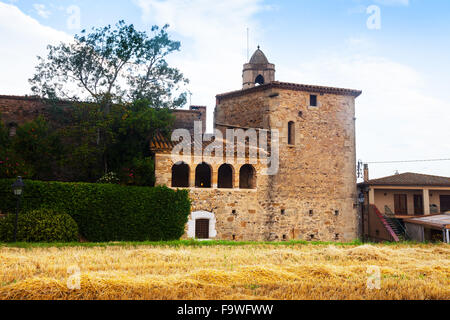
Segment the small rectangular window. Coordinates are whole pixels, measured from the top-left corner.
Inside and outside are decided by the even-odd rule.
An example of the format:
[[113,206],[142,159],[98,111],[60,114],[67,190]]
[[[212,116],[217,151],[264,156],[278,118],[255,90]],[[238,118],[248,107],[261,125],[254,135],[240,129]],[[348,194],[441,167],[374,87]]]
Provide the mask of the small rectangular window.
[[310,106],[313,107],[317,107],[317,95],[310,95]]
[[291,145],[295,145],[295,123],[291,121],[291,122],[288,123],[288,144]]

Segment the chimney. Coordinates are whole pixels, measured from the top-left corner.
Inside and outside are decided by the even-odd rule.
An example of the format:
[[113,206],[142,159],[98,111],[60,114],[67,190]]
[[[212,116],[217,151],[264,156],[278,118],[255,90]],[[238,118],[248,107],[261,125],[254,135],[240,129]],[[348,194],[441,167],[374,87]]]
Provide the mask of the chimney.
[[369,180],[369,168],[368,164],[364,164],[364,181],[366,184]]
[[199,116],[197,120],[198,121],[202,121],[203,129],[203,133],[207,132],[206,131],[207,112],[207,107],[205,106],[199,106],[191,105],[190,108],[191,111],[195,111],[198,112]]

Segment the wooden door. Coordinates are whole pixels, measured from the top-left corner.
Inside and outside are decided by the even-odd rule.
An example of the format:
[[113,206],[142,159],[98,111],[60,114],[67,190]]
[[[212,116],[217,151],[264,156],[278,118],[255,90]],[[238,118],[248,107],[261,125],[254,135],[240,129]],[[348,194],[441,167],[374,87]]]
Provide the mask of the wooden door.
[[414,195],[414,214],[417,215],[424,215],[424,209],[423,200],[423,196],[421,195]]
[[196,235],[196,239],[209,239],[209,219],[197,219],[196,222],[196,227],[195,231]]
[[398,215],[406,215],[408,214],[407,203],[407,195],[405,194],[395,194],[394,196],[394,200],[395,214]]

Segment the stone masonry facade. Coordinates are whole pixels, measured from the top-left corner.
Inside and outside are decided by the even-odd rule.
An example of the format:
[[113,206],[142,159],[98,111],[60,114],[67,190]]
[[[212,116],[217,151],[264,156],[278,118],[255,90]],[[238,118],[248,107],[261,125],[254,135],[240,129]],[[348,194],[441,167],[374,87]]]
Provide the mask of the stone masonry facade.
[[[192,202],[192,212],[208,212],[214,217],[216,233],[214,239],[252,241],[312,240],[323,241],[350,241],[358,238],[358,220],[356,183],[355,100],[362,92],[355,90],[294,84],[273,81],[259,86],[244,85],[245,89],[218,95],[214,117],[215,128],[224,131],[228,128],[252,128],[279,131],[279,169],[276,175],[263,175],[265,165],[260,162],[253,164],[256,176],[256,186],[252,189],[239,189],[239,173],[243,162],[249,163],[249,158],[229,164],[233,167],[233,187],[228,189],[217,188],[219,168],[224,162],[206,158],[186,160],[190,172],[189,189]],[[157,184],[171,186],[173,161],[170,152],[155,151],[155,168]],[[199,188],[194,185],[197,165],[208,162],[212,169],[212,188]],[[315,106],[311,106],[311,95],[315,96]],[[187,231],[186,237],[193,232]]]
[[[46,100],[36,96],[14,96],[0,95],[0,114],[2,122],[8,127],[16,127],[28,122],[32,121],[38,117],[41,116],[49,120],[51,119],[51,113],[52,103]],[[191,106],[189,110],[173,110],[173,114],[175,115],[174,128],[185,128],[192,131],[194,130],[194,121],[202,121],[204,125],[203,130],[204,132],[206,129],[206,107],[202,106]],[[67,101],[59,101],[57,106],[69,108],[71,107],[71,102]]]
[[46,105],[43,100],[38,97],[32,96],[0,96],[0,112],[2,120],[6,126],[17,126],[33,120],[39,116],[48,117],[48,109]]
[[[253,163],[247,155],[243,158],[235,154],[234,160],[203,157],[189,157],[184,161],[188,168],[189,181],[185,188],[189,190],[192,203],[192,211],[184,238],[196,237],[196,219],[209,219],[210,239],[246,241],[276,241],[291,240],[350,241],[358,238],[358,221],[356,179],[355,114],[355,99],[362,93],[356,90],[296,84],[275,81],[275,66],[269,63],[263,52],[259,48],[243,69],[243,89],[218,95],[214,116],[214,127],[225,134],[225,129],[279,130],[279,171],[274,175],[266,175],[267,164],[260,159]],[[4,123],[12,129],[41,115],[48,118],[50,105],[38,97],[0,96],[0,111]],[[169,141],[151,146],[155,159],[156,184],[173,187],[173,168],[180,163],[170,155],[174,144]],[[194,121],[202,121],[202,134],[206,130],[206,107],[193,106],[188,110],[174,110],[176,119],[174,127],[187,129],[191,134],[195,131]],[[205,163],[210,167],[211,187],[196,187],[196,168]],[[218,182],[220,168],[225,165],[229,167],[232,174],[230,187],[220,187]],[[254,185],[242,187],[241,183],[244,179],[240,172],[251,163]],[[70,103],[61,102],[65,107],[70,107]]]

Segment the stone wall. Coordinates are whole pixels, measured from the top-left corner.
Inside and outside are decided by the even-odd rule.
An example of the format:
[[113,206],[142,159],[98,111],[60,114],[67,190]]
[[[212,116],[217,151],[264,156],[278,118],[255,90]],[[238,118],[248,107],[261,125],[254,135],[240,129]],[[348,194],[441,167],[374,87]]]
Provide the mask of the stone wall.
[[[22,124],[33,120],[41,115],[49,119],[49,105],[43,100],[38,97],[28,96],[0,96],[0,112],[3,122],[7,125],[22,125]],[[189,110],[172,110],[175,117],[174,128],[185,128],[192,131],[194,130],[194,121],[203,121],[203,129],[205,132],[206,126],[206,107],[202,106],[191,106]],[[66,106],[71,104],[68,102],[60,102],[58,103]]]
[[[272,177],[271,191],[271,203],[279,203],[286,208],[287,216],[280,216],[278,208],[274,206],[269,207],[274,216],[271,239],[286,233],[295,228],[294,238],[325,240],[323,241],[342,240],[346,241],[358,238],[357,225],[358,219],[356,205],[356,178],[355,113],[354,96],[327,94],[318,95],[318,107],[309,107],[310,92],[276,89],[277,96],[270,99],[270,128],[280,130],[280,169],[278,175]],[[291,120],[295,124],[294,145],[288,145],[288,124]]]
[[[267,216],[264,208],[260,205],[265,201],[260,197],[265,197],[265,192],[260,192],[267,189],[267,177],[259,174],[265,166],[259,163],[253,165],[256,171],[256,189],[239,189],[239,173],[242,163],[230,163],[234,171],[232,189],[217,189],[219,167],[224,164],[208,158],[194,159],[187,158],[183,161],[188,164],[190,168],[190,176],[189,180],[190,184],[189,190],[192,203],[192,207],[191,212],[201,211],[205,211],[214,213],[216,220],[217,239],[230,240],[253,241],[261,241],[265,240]],[[172,178],[172,167],[179,159],[174,160],[170,154],[155,154],[156,185],[162,185],[171,186]],[[204,189],[194,187],[195,183],[195,172],[196,166],[203,162],[210,164],[212,171],[212,188]]]
[[39,115],[48,116],[47,107],[40,98],[36,97],[5,96],[0,96],[0,111],[1,117],[3,121],[6,125],[22,125],[23,123],[31,121],[38,117]]
[[220,129],[222,124],[256,128],[269,128],[269,101],[267,98],[266,94],[259,92],[249,93],[249,94],[230,99],[219,100],[215,110],[214,119],[216,126]]
[[202,121],[203,125],[203,133],[206,129],[206,107],[202,106],[191,106],[189,110],[173,110],[173,114],[175,115],[174,129],[180,128],[189,129],[192,133],[194,130],[194,121]]
[[[277,175],[269,176],[261,175],[262,166],[257,166],[257,189],[249,192],[238,190],[227,191],[212,189],[195,189],[191,183],[190,191],[193,202],[193,211],[200,210],[210,211],[216,214],[218,239],[229,239],[232,234],[239,240],[288,240],[292,239],[334,241],[350,241],[358,238],[358,223],[356,181],[355,125],[354,121],[355,107],[353,96],[333,94],[318,94],[319,107],[309,107],[309,92],[273,88],[247,94],[221,98],[218,102],[215,115],[216,125],[223,124],[235,125],[243,127],[256,127],[278,129],[280,133],[280,168]],[[172,163],[169,155],[156,155],[156,169],[157,183],[170,185]],[[295,144],[288,145],[288,124],[291,121],[295,123]],[[216,171],[218,167],[213,165],[213,184],[217,184]],[[191,163],[191,182],[195,177],[195,164]],[[238,218],[229,213],[231,208],[235,208],[240,214]]]

